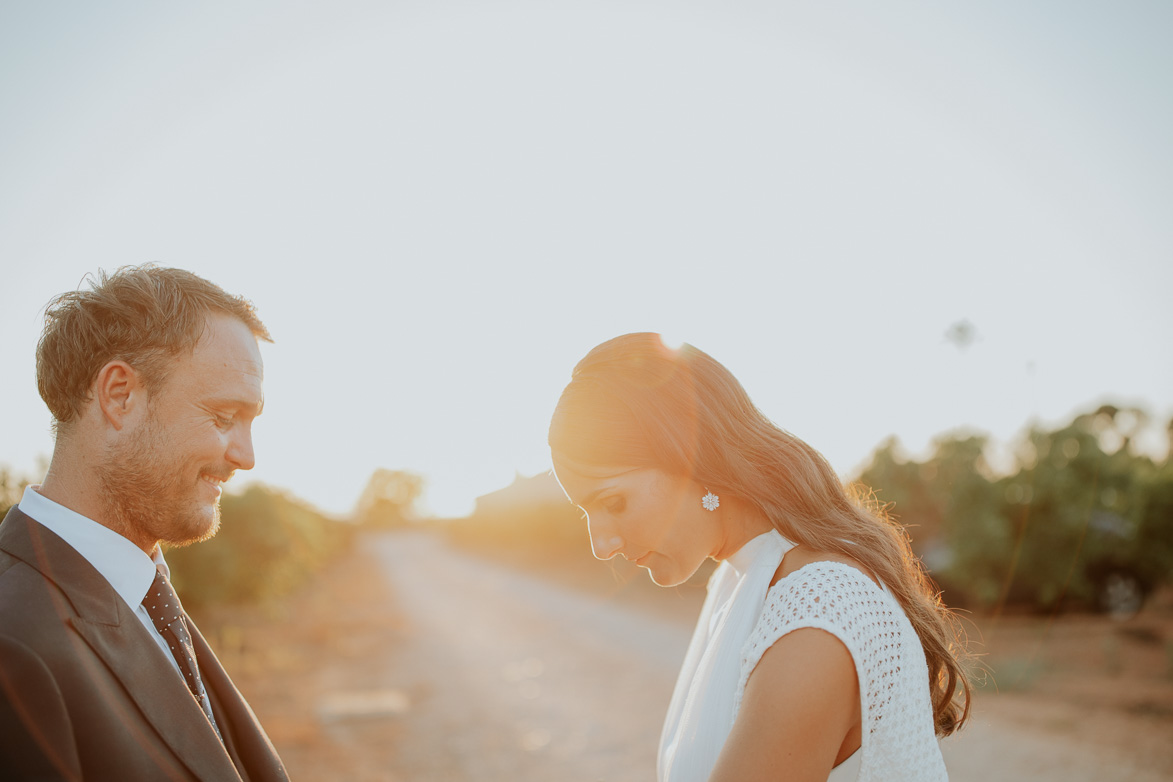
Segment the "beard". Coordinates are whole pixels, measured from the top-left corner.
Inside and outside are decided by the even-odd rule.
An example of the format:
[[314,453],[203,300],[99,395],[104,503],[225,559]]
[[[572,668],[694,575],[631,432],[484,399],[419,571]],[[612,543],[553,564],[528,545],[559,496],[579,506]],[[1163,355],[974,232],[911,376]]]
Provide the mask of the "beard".
[[220,503],[200,502],[199,493],[202,472],[190,479],[190,470],[173,451],[154,417],[150,416],[134,434],[110,447],[97,471],[108,518],[117,526],[116,531],[145,549],[161,541],[172,546],[183,546],[208,539],[215,535],[220,525]]

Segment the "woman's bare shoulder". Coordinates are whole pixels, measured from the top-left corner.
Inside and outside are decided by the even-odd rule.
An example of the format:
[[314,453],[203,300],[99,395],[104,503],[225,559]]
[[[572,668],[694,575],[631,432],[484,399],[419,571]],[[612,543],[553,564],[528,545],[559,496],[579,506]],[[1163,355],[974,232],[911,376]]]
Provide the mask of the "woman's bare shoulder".
[[834,562],[846,565],[857,569],[879,586],[878,580],[861,563],[854,559],[834,552],[817,551],[800,545],[794,547],[785,555],[772,580],[771,585],[808,565],[819,562]]

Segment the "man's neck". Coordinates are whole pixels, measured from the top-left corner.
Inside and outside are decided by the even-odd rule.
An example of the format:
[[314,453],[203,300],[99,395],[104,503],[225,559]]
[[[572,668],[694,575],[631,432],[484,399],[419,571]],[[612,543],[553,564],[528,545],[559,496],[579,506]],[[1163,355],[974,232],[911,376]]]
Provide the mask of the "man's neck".
[[103,500],[105,493],[96,477],[87,471],[76,467],[68,457],[63,457],[56,451],[44,481],[35,489],[40,495],[105,527],[129,540],[149,556],[153,556],[159,544],[158,540],[146,540],[135,534],[131,528],[118,517]]

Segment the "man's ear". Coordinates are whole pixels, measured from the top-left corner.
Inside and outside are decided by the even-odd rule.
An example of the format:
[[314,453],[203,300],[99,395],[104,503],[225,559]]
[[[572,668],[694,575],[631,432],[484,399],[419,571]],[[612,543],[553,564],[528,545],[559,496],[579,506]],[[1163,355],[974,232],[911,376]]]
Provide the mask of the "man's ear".
[[133,414],[136,407],[145,404],[145,391],[140,374],[123,360],[112,360],[102,367],[97,376],[94,386],[94,396],[104,417],[114,429],[121,430]]

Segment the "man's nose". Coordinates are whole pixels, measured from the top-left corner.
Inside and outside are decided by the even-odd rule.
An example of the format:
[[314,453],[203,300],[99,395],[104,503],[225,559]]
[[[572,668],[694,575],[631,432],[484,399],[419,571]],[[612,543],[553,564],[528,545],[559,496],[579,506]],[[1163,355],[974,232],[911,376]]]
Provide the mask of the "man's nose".
[[600,560],[608,560],[614,557],[623,546],[623,540],[610,529],[606,529],[592,521],[588,521],[588,528],[590,535],[593,555]]
[[241,426],[235,430],[230,441],[226,458],[234,467],[234,469],[249,470],[255,466],[255,457],[251,435],[251,427]]

